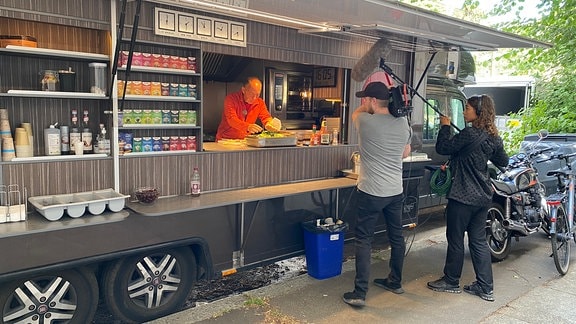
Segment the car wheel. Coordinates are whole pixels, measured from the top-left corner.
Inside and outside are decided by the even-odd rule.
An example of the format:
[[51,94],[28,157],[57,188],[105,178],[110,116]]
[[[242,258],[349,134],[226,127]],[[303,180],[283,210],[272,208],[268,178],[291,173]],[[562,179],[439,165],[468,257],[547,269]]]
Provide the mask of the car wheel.
[[60,272],[55,272],[2,284],[0,290],[1,323],[90,323],[96,311],[99,297],[97,281],[93,273],[88,271],[72,270],[68,270]]
[[105,271],[103,280],[104,298],[111,313],[117,318],[125,322],[133,322],[142,323],[178,311],[185,301],[196,278],[196,260],[192,251],[186,247],[177,249],[162,250],[125,258],[114,263]]

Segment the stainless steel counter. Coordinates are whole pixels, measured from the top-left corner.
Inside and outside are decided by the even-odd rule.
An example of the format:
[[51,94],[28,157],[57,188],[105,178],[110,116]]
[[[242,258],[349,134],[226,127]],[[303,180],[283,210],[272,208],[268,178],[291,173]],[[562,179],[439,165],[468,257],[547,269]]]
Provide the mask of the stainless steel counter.
[[161,198],[152,204],[147,205],[133,202],[128,202],[127,207],[139,214],[146,216],[163,216],[161,215],[180,213],[195,210],[224,206],[234,204],[256,201],[288,196],[308,192],[352,187],[356,185],[356,180],[345,177],[335,178],[308,181],[272,186],[234,190],[210,193],[203,193],[199,197],[181,196]]

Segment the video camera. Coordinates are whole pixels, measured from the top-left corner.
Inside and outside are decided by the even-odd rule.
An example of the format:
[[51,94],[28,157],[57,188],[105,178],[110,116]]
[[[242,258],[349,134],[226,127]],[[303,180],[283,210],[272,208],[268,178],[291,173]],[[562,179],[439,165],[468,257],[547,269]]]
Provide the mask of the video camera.
[[395,117],[404,117],[408,115],[412,112],[413,108],[411,100],[408,94],[408,87],[405,83],[403,85],[391,88],[390,91],[389,107],[388,108],[390,113]]

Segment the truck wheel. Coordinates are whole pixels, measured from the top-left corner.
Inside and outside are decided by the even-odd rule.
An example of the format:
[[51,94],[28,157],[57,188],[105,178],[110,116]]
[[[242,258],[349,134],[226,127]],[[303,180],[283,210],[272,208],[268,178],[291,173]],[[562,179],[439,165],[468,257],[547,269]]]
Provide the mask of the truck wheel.
[[2,284],[0,290],[1,323],[90,323],[97,309],[99,296],[97,281],[93,273],[88,271],[68,270],[61,272],[55,272],[30,278],[17,280],[13,282]]
[[117,318],[125,322],[131,322],[142,323],[178,311],[185,301],[196,278],[196,260],[192,251],[187,248],[155,251],[140,255],[127,257],[114,263],[105,271],[103,281],[103,292],[106,303],[111,313]]
[[502,206],[494,202],[488,211],[486,223],[486,238],[489,248],[491,256],[491,260],[494,262],[498,262],[504,260],[509,254],[511,247],[511,235],[509,231],[505,229],[502,223],[504,219],[504,214]]

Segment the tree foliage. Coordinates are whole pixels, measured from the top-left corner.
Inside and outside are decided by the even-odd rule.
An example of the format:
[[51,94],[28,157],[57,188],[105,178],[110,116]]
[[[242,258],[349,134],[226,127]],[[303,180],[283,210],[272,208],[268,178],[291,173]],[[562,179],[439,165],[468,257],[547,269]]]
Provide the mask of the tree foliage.
[[536,90],[530,106],[523,109],[512,117],[521,118],[522,126],[516,129],[507,139],[510,146],[516,147],[525,134],[534,133],[543,128],[554,133],[576,133],[576,102],[574,92],[576,88],[576,80],[573,72],[576,68],[576,53],[574,49],[576,45],[576,0],[540,0],[538,7],[541,16],[537,18],[526,18],[522,13],[524,9],[525,0],[502,0],[501,4],[492,10],[491,15],[502,15],[513,11],[516,18],[497,27],[505,31],[552,44],[552,48],[514,49],[507,51],[496,59],[504,60],[507,70],[513,71],[518,75],[530,75],[536,77]]
[[[551,44],[551,48],[508,49],[499,51],[489,59],[493,61],[476,62],[477,66],[502,66],[508,75],[530,75],[536,79],[536,86],[531,104],[512,116],[521,120],[521,127],[516,128],[512,133],[505,134],[506,145],[509,151],[517,150],[519,143],[526,134],[535,133],[542,128],[554,133],[576,133],[576,102],[575,98],[576,80],[573,73],[576,69],[576,12],[576,0],[502,0],[488,13],[482,12],[479,7],[479,0],[464,0],[462,7],[451,13],[447,12],[441,0],[400,0],[406,3],[474,22],[482,23],[485,18],[500,17],[503,22],[491,27],[507,32]],[[526,9],[528,4],[533,4],[537,1],[538,17],[527,15]]]

